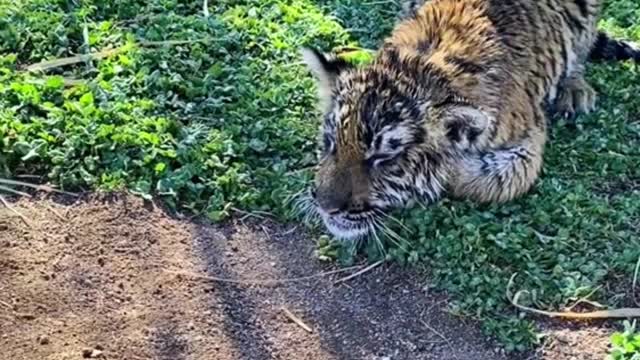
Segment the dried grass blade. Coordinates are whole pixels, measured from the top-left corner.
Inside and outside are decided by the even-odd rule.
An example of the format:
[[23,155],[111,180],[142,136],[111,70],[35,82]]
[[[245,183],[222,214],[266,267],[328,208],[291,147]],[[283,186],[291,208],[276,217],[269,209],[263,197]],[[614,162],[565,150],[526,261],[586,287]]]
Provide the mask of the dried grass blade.
[[529,291],[522,290],[517,292],[511,302],[514,306],[522,310],[550,317],[560,317],[572,319],[582,319],[586,320],[591,319],[625,318],[640,318],[640,308],[622,308],[581,313],[569,311],[559,312],[540,310],[519,304],[518,301],[521,295]]
[[89,60],[105,58],[118,52],[122,48],[117,48],[111,49],[104,50],[94,53],[83,55],[78,55],[70,57],[48,60],[27,66],[24,70],[33,72],[38,71],[44,71],[55,68],[74,64],[88,61]]
[[0,185],[0,191],[7,192],[7,193],[17,195],[26,197],[30,198],[31,196],[30,194],[16,190],[12,188],[6,186]]
[[19,217],[20,217],[23,222],[29,227],[32,227],[30,223],[26,217],[21,213],[19,212],[8,203],[4,198],[5,197],[0,196],[0,202],[8,209]]
[[622,308],[581,313],[570,311],[563,311],[559,312],[542,310],[536,309],[528,306],[522,305],[518,301],[523,294],[530,293],[526,290],[520,290],[513,296],[511,296],[511,287],[517,274],[518,273],[512,275],[508,283],[506,290],[506,295],[512,305],[522,310],[536,314],[551,317],[565,318],[579,320],[599,319],[622,318],[640,318],[640,308]]
[[[4,185],[17,186],[22,186],[31,188],[39,191],[52,192],[64,194],[74,196],[79,196],[77,194],[68,192],[61,190],[56,189],[50,186],[44,185],[40,185],[14,180],[0,178],[0,184]],[[28,196],[30,195],[24,193],[20,193]]]

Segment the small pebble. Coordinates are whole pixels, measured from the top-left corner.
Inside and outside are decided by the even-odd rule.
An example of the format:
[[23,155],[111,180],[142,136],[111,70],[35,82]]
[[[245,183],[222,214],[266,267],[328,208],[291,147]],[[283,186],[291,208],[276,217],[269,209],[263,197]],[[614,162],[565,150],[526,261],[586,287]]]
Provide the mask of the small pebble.
[[38,337],[38,343],[41,345],[46,345],[50,343],[50,342],[49,338],[46,335],[42,335]]
[[101,350],[93,349],[84,349],[82,352],[83,359],[84,358],[97,358],[101,357],[103,353]]

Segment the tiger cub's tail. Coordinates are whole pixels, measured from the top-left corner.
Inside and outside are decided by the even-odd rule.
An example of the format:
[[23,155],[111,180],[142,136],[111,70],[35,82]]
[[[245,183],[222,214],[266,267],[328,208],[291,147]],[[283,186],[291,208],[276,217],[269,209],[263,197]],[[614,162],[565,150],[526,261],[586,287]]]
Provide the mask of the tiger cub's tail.
[[640,63],[640,47],[631,43],[626,41],[613,39],[609,35],[602,31],[599,31],[596,39],[590,53],[589,58],[592,61],[600,61],[604,60],[613,61],[618,61],[633,60]]

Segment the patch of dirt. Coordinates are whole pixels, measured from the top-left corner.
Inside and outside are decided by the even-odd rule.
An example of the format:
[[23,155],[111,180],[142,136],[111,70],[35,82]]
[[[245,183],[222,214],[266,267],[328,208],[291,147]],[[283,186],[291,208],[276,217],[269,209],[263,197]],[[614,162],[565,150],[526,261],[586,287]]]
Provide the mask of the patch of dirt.
[[607,352],[609,341],[609,337],[613,330],[593,325],[584,325],[577,327],[573,327],[569,329],[564,327],[555,327],[548,329],[545,333],[549,340],[538,350],[537,358],[546,359],[602,360]]
[[[313,256],[314,244],[303,232],[267,221],[246,224],[238,220],[219,227],[174,219],[150,203],[128,195],[94,196],[72,203],[22,199],[12,205],[28,219],[28,225],[5,209],[0,214],[0,353],[3,359],[22,360],[68,360],[85,358],[194,360],[331,359],[439,359],[480,360],[523,359],[522,355],[508,358],[472,324],[445,313],[446,300],[442,295],[425,290],[426,276],[414,270],[384,265],[340,285],[333,282],[349,273],[329,274],[298,282],[247,284],[246,279],[290,279],[336,270],[335,266],[321,263]],[[598,344],[607,334],[593,333],[582,334],[563,333],[530,359],[592,359],[565,351],[564,342]],[[310,333],[284,315],[283,307],[312,329]],[[232,282],[213,281],[204,277],[224,278]]]

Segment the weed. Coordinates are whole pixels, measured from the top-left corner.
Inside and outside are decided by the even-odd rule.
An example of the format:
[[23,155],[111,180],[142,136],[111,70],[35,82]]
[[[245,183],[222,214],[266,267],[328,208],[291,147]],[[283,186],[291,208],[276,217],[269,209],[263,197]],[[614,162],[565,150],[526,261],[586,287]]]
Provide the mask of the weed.
[[631,323],[628,321],[624,321],[624,332],[615,332],[611,337],[611,347],[610,352],[606,359],[607,360],[640,360],[640,333],[636,329],[636,322]]

